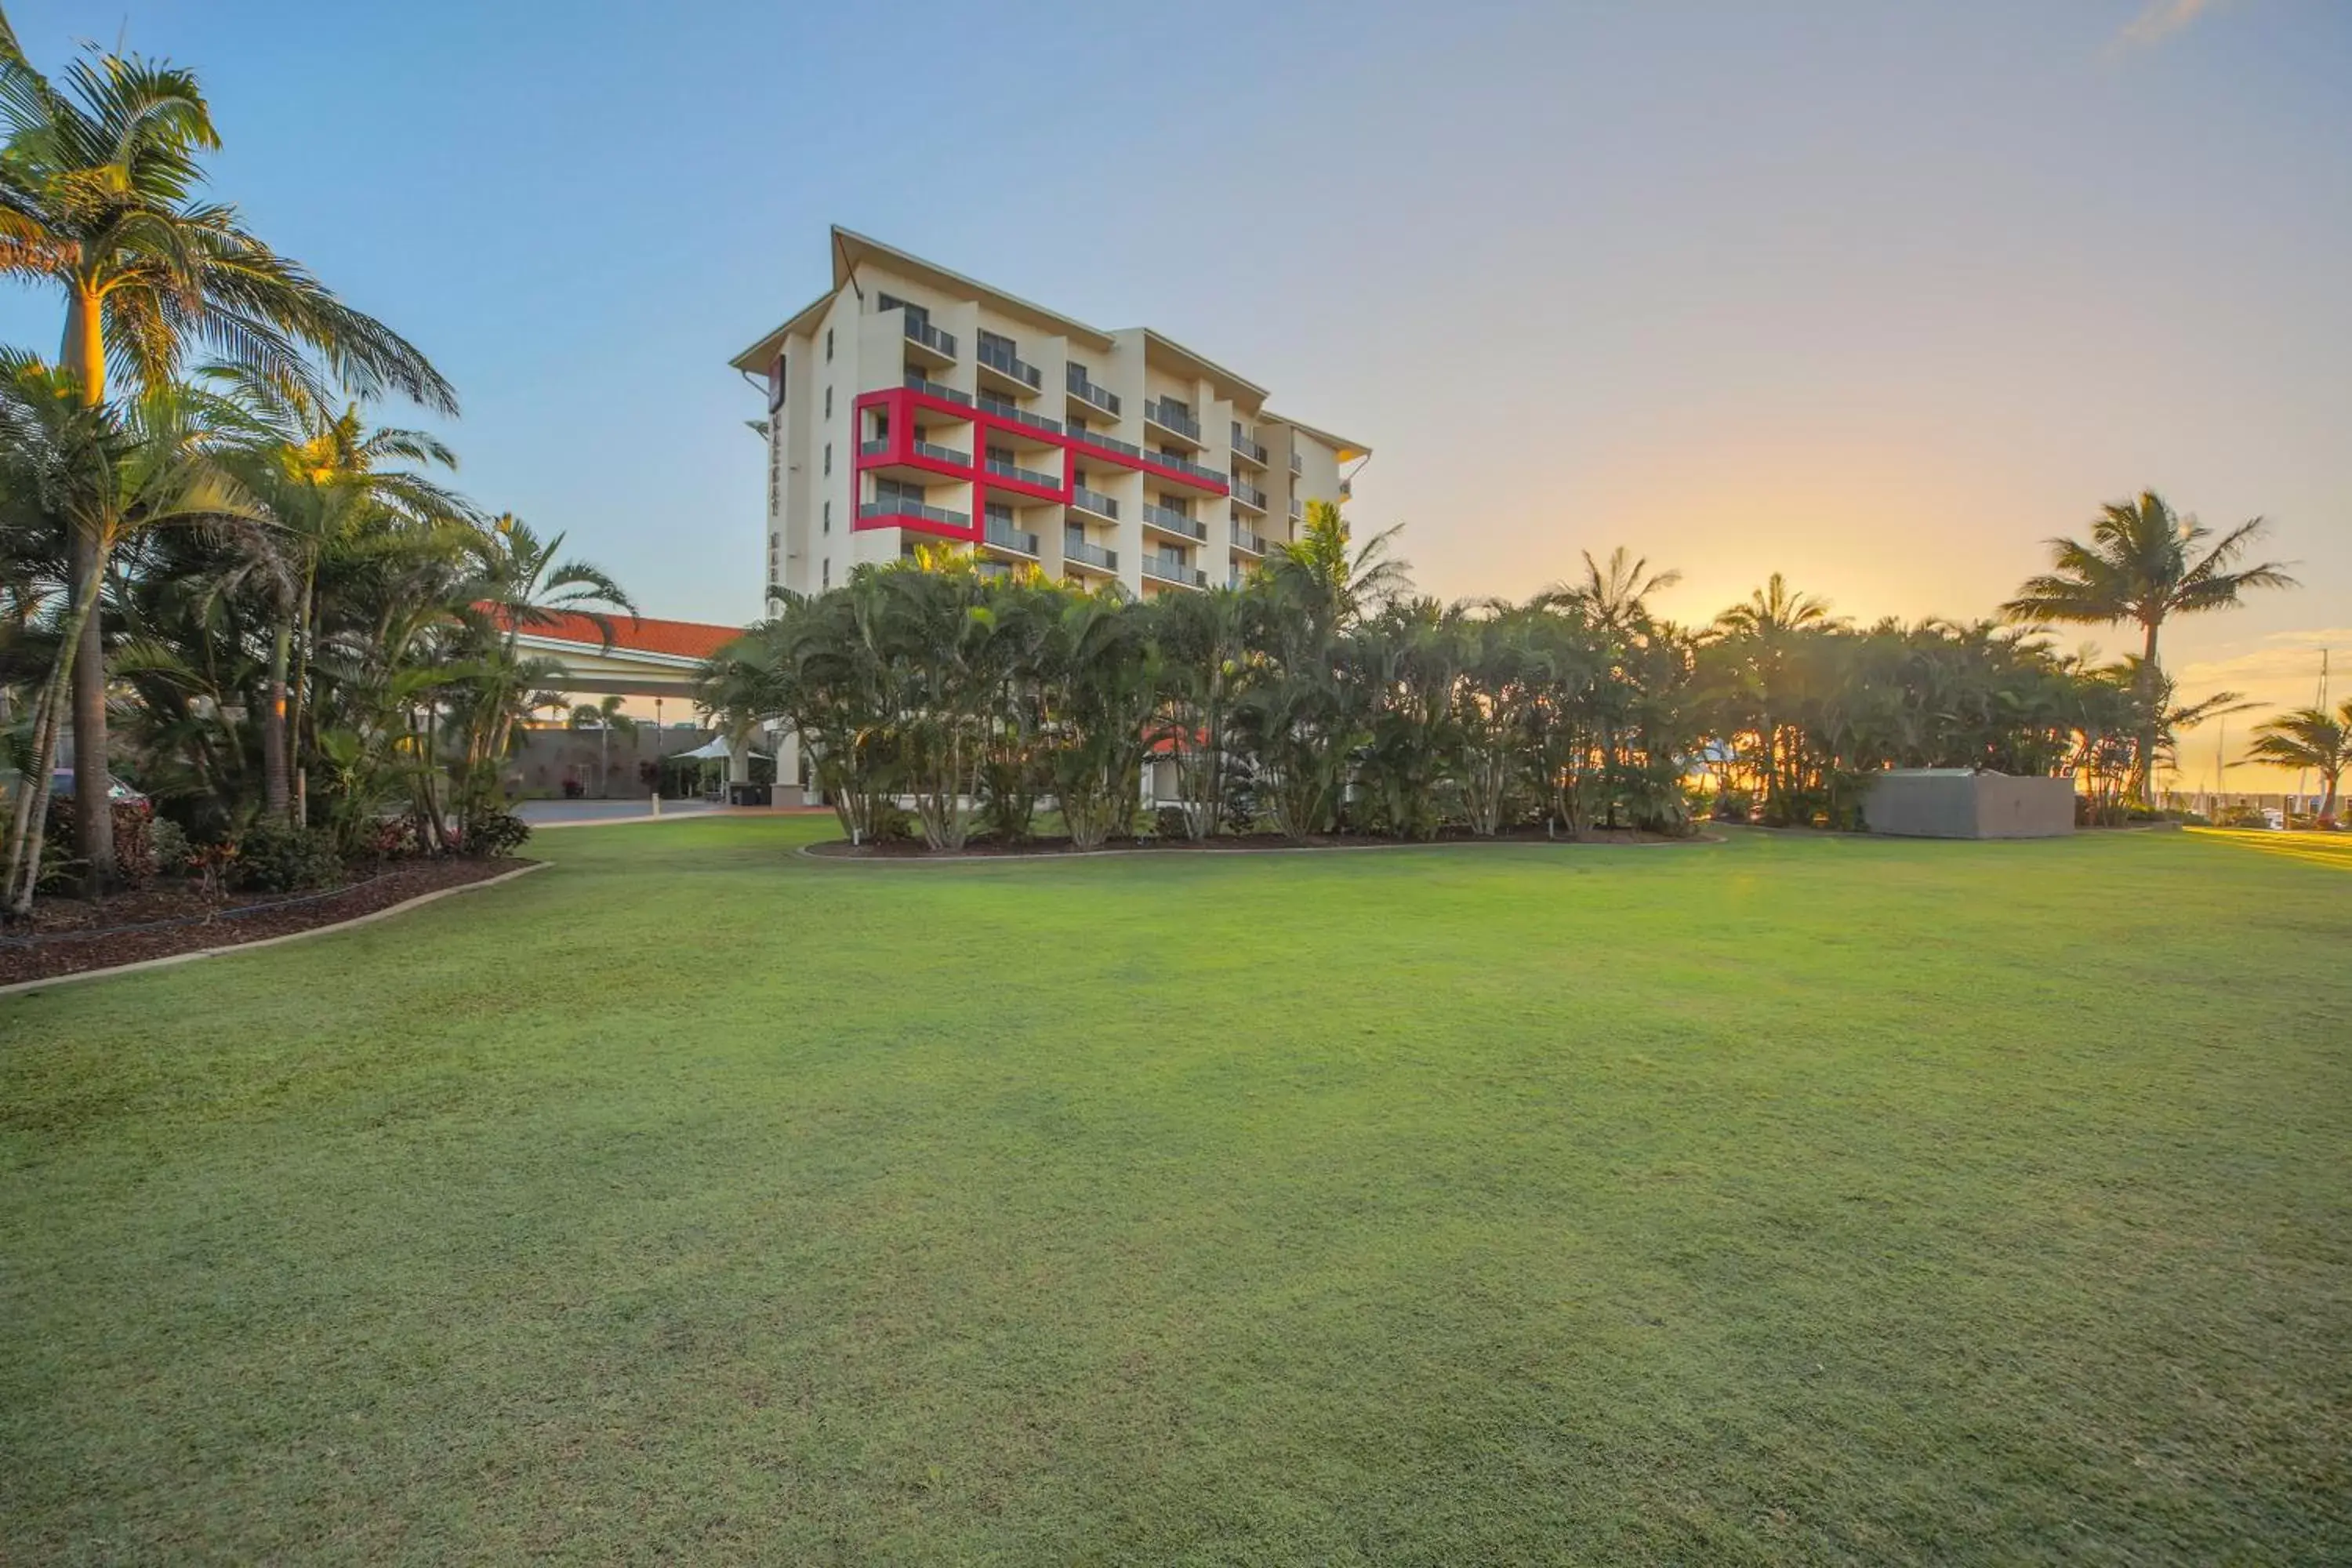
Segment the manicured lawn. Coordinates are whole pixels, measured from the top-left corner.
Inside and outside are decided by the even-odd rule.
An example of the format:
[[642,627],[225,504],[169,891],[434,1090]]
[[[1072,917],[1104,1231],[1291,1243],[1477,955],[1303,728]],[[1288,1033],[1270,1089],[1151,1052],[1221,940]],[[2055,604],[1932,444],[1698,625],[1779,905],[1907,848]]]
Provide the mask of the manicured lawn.
[[789,856],[830,825],[711,820],[542,835],[558,869],[345,936],[0,1005],[0,1560],[935,1563],[2313,1563],[2352,1559],[2352,865],[2216,837],[2141,835],[1986,847],[1752,835],[1714,848],[1454,849],[1356,855],[872,868]]

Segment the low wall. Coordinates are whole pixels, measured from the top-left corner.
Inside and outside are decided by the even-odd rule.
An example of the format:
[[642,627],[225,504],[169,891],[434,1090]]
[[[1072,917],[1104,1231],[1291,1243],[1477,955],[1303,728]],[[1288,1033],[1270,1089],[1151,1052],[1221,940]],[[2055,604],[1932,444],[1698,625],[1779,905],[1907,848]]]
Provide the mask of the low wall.
[[581,784],[585,799],[647,799],[651,792],[642,776],[641,763],[696,749],[709,741],[715,732],[705,729],[667,728],[657,732],[645,724],[633,735],[614,732],[606,741],[597,731],[551,728],[523,730],[502,771],[511,791],[530,796],[562,797],[567,778]]
[[1962,770],[1897,770],[1878,775],[1864,800],[1864,816],[1870,832],[1892,836],[1985,839],[2043,837],[2068,835],[2074,830],[2075,792],[2071,779],[2014,776]]

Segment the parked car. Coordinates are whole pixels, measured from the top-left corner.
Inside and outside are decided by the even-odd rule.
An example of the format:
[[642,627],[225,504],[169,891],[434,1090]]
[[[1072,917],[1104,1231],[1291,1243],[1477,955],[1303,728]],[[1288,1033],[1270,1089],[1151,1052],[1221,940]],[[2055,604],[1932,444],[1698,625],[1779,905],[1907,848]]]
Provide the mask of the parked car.
[[[72,798],[76,795],[75,771],[70,768],[58,768],[52,772],[52,795],[62,798]],[[133,802],[146,804],[148,798],[119,779],[110,780],[109,799],[117,803]]]

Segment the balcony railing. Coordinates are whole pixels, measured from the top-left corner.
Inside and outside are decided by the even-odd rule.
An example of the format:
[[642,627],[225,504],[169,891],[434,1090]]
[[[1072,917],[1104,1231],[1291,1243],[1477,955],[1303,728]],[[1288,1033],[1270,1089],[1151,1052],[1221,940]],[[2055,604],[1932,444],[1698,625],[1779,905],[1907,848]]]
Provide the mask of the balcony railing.
[[1161,451],[1148,451],[1141,454],[1143,459],[1189,475],[1197,479],[1226,488],[1231,483],[1229,475],[1185,458]]
[[1089,542],[1082,535],[1074,533],[1066,537],[1064,551],[1066,560],[1093,566],[1107,572],[1115,572],[1118,567],[1118,557],[1115,550]]
[[971,395],[952,387],[929,380],[919,373],[910,371],[905,376],[904,384],[907,388],[928,395],[970,407],[974,401]]
[[1168,508],[1146,502],[1141,509],[1141,520],[1150,526],[1204,542],[1207,538],[1207,529],[1204,523]]
[[896,500],[883,500],[862,503],[857,510],[860,520],[893,517],[909,517],[946,526],[968,530],[971,520],[969,514],[922,503]]
[[1161,556],[1145,556],[1142,564],[1142,575],[1159,581],[1195,588],[1205,588],[1207,580],[1205,571],[1189,566],[1181,560]]
[[890,445],[887,438],[866,440],[860,444],[859,452],[861,457],[878,457],[887,455]]
[[1289,471],[1295,476],[1303,475],[1303,461],[1297,451],[1294,450],[1289,453],[1288,461]]
[[1011,348],[982,342],[976,349],[976,358],[978,362],[1034,389],[1042,388],[1042,371],[1019,359]]
[[995,476],[1042,488],[1058,489],[1062,482],[1060,478],[996,458],[990,458],[985,463],[986,471]]
[[1139,446],[1097,432],[1071,430],[1068,434],[1072,438],[1103,449],[1117,452],[1139,460],[1149,456],[1157,460],[1161,460],[1158,454],[1148,454]]
[[1262,467],[1266,465],[1269,452],[1265,447],[1253,438],[1239,423],[1233,424],[1231,446],[1235,454]]
[[1231,542],[1234,547],[1255,555],[1265,555],[1267,548],[1265,540],[1260,535],[1252,531],[1246,530],[1235,523],[1231,528]]
[[972,459],[970,453],[916,438],[911,444],[912,453],[961,468],[969,468]]
[[1234,476],[1229,479],[1232,496],[1236,500],[1248,505],[1260,511],[1265,510],[1267,506],[1267,494]]
[[1073,487],[1071,505],[1108,520],[1116,521],[1119,515],[1117,500],[1080,485]]
[[979,395],[978,405],[981,410],[992,416],[1057,436],[1063,434],[1063,426],[1059,421],[1031,413],[1003,398],[984,393]]
[[1298,498],[1293,496],[1288,502],[1288,515],[1295,521],[1300,520],[1303,514],[1302,503]]
[[1177,406],[1163,399],[1155,401],[1148,400],[1144,405],[1144,416],[1146,419],[1197,442],[1202,437],[1202,428],[1197,420]]
[[1033,531],[1024,531],[995,519],[986,521],[984,539],[989,545],[1034,558],[1040,554],[1038,535]]
[[906,338],[951,360],[956,357],[957,343],[954,336],[935,327],[908,310],[904,317],[904,333]]
[[1117,395],[1092,382],[1078,369],[1072,367],[1066,373],[1067,390],[1089,405],[1113,416],[1119,416],[1120,401]]

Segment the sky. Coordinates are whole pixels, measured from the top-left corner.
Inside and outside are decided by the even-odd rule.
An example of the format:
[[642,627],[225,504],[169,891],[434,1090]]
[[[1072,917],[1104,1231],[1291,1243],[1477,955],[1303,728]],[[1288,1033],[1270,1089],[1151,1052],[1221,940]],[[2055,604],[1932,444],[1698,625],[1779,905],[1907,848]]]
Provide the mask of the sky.
[[[757,616],[763,572],[762,400],[725,362],[830,285],[826,228],[836,222],[1103,327],[1149,324],[1272,389],[1276,408],[1372,447],[1349,512],[1360,532],[1391,525],[1423,591],[1526,596],[1620,543],[1685,575],[1662,607],[1702,621],[1776,571],[1854,617],[1987,615],[2105,502],[2149,487],[2220,528],[2259,515],[2305,586],[2169,629],[2166,655],[2191,695],[2232,688],[2273,707],[2313,700],[2321,647],[2336,649],[2336,699],[2352,694],[2352,12],[2344,0],[1814,0],[1185,5],[694,4],[441,0],[10,0],[18,36],[45,67],[90,38],[197,68],[225,139],[213,185],[260,234],[424,348],[461,391],[459,484],[487,508],[514,510],[623,579],[647,614],[735,622]],[[52,347],[57,301],[0,291],[0,340]],[[2189,782],[2209,784],[2221,736],[2209,725],[2183,745]],[[2122,630],[2063,634],[2119,653]]]

